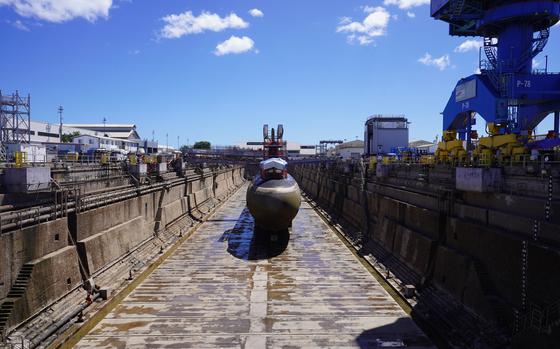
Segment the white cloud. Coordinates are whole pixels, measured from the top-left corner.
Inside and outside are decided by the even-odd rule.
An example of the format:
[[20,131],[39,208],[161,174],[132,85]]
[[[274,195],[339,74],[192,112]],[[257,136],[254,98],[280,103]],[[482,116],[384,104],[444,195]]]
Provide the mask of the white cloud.
[[352,21],[351,17],[344,16],[339,19],[339,25],[344,25],[352,22]]
[[475,50],[479,50],[483,45],[482,41],[474,39],[468,39],[462,43],[454,49],[454,52],[461,53],[469,52],[470,51]]
[[23,31],[30,31],[30,29],[23,23],[19,20],[17,20],[11,23],[15,28],[16,28]]
[[253,17],[263,17],[264,15],[264,14],[261,10],[254,8],[249,11],[249,14]]
[[406,14],[409,18],[415,18],[416,16],[417,15],[413,12],[407,11]]
[[135,50],[130,50],[128,53],[131,55],[136,55],[140,54],[141,51],[138,49],[133,49]]
[[532,62],[532,69],[539,69],[541,67],[542,63],[539,61],[535,59],[533,59]]
[[222,18],[218,14],[207,12],[203,12],[198,16],[194,16],[191,11],[187,11],[179,14],[173,14],[163,17],[162,20],[166,23],[160,32],[160,36],[164,38],[171,39],[179,38],[186,35],[202,33],[206,31],[210,31],[219,32],[228,29],[241,29],[246,28],[250,25],[234,13]]
[[397,6],[401,9],[405,9],[404,10],[429,4],[431,0],[384,0],[384,5],[389,6],[389,5],[393,5]]
[[386,35],[388,25],[391,15],[384,7],[371,7],[367,6],[362,9],[367,15],[365,19],[361,22],[352,21],[350,17],[343,17],[340,21],[336,31],[340,33],[348,33],[347,40],[350,44],[356,41],[361,45],[367,45],[373,43],[375,37],[383,36]]
[[75,18],[83,18],[91,22],[95,21],[99,18],[107,18],[113,2],[112,0],[0,0],[0,6],[9,6],[13,8],[15,12],[24,17],[31,17],[51,22],[59,23],[71,20]]
[[427,66],[434,66],[438,68],[438,69],[442,71],[449,67],[451,63],[449,55],[447,54],[437,58],[433,58],[431,54],[427,53],[424,53],[426,54],[422,57],[418,59],[418,62]]
[[254,46],[254,41],[250,38],[246,36],[240,37],[235,36],[231,36],[229,39],[217,45],[214,54],[218,56],[221,56],[229,54],[238,54],[248,52],[252,50]]

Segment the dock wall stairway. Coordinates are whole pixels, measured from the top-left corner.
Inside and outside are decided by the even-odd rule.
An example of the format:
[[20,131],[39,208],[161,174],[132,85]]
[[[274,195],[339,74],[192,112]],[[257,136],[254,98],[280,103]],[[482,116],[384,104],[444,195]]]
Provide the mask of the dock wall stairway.
[[34,264],[27,263],[22,266],[19,272],[17,277],[10,290],[7,296],[4,300],[0,305],[0,338],[3,338],[5,335],[10,317],[12,316],[12,312],[15,306],[16,301],[24,296],[32,275]]

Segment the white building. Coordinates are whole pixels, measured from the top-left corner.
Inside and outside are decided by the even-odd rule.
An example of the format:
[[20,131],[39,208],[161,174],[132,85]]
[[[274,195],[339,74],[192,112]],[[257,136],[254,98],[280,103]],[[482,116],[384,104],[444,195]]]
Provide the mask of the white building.
[[36,121],[32,120],[30,123],[30,142],[33,143],[58,142],[60,142],[59,131],[59,125],[57,124],[40,121]]
[[36,144],[27,144],[21,143],[19,144],[8,144],[7,149],[8,157],[12,159],[15,155],[16,152],[23,152],[25,155],[24,162],[33,163],[40,163],[48,161],[47,150],[44,145]]
[[158,144],[157,147],[157,152],[160,153],[170,153],[176,150],[173,146],[168,146],[160,144]]
[[364,152],[364,141],[359,140],[355,140],[340,144],[335,147],[334,152],[335,156],[339,157],[343,159],[357,158],[361,158]]
[[137,133],[135,124],[63,124],[63,133],[71,133],[77,131],[81,134],[85,134],[106,137],[126,140],[141,141],[139,134]]
[[308,157],[315,156],[316,154],[316,146],[314,145],[302,145],[299,143],[290,141],[286,141],[286,150],[288,158],[293,158]]
[[30,143],[56,143],[60,142],[60,134],[71,134],[77,132],[81,135],[91,135],[126,140],[138,141],[138,143],[143,142],[136,130],[136,125],[132,124],[62,124],[62,132],[60,132],[60,123],[50,123],[42,121],[31,120],[30,125]]
[[431,142],[423,140],[420,140],[416,141],[412,141],[409,143],[409,147],[418,149],[419,152],[427,154],[434,154],[437,149],[437,142]]
[[[151,154],[167,150],[165,146],[158,146],[158,143],[154,141],[142,140],[136,130],[136,124],[63,124],[61,128],[59,123],[52,123],[41,121],[31,120],[29,132],[22,131],[29,135],[30,144],[41,145],[47,148],[47,153],[51,153],[56,154],[57,150],[84,151],[94,148],[98,146],[105,149],[121,149],[129,151],[137,151],[137,149],[143,149],[146,153]],[[82,138],[80,143],[77,136],[73,142],[61,144],[60,134],[76,134],[77,132],[81,136],[93,136],[91,137]],[[8,150],[12,152],[17,150],[13,147]],[[171,146],[169,150],[174,150]]]
[[137,141],[133,141],[124,139],[120,139],[108,137],[85,134],[74,138],[74,142],[83,145],[82,150],[86,152],[91,150],[100,149],[115,150],[119,149],[124,150],[128,152],[137,152],[141,147]]

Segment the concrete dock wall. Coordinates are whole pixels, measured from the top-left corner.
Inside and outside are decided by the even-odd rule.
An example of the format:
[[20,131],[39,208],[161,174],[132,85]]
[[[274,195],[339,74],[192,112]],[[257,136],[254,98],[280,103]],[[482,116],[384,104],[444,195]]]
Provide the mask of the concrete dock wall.
[[0,235],[0,299],[4,298],[8,293],[22,266],[26,263],[42,257],[67,246],[69,241],[67,219],[61,218],[56,220],[33,226],[20,229]]
[[55,301],[63,295],[71,290],[82,282],[82,277],[79,268],[77,251],[75,246],[67,246],[44,256],[29,263],[32,267],[32,272],[23,297],[14,298],[15,305],[8,323],[9,326],[14,326],[23,321],[31,315]]
[[119,201],[92,209],[70,212],[69,216],[12,231],[0,235],[0,312],[11,312],[5,324],[0,323],[0,331],[12,328],[61,297],[80,284],[83,280],[108,267],[133,250],[143,242],[158,236],[160,231],[179,219],[200,219],[212,207],[243,183],[243,167],[203,168],[198,172],[188,171],[185,178],[173,178],[165,185],[143,192],[142,186],[130,192],[137,194]]
[[[523,281],[522,248],[523,240],[529,245],[529,260],[526,301],[544,308],[560,299],[560,289],[552,285],[560,285],[560,275],[555,271],[560,262],[560,213],[557,199],[551,202],[551,216],[545,221],[547,187],[528,181],[532,189],[541,187],[541,192],[522,193],[485,193],[455,190],[453,171],[438,168],[415,170],[408,168],[388,169],[388,176],[381,178],[374,173],[363,175],[364,171],[349,164],[319,163],[291,164],[291,173],[305,192],[337,219],[358,232],[362,245],[382,248],[381,256],[395,258],[406,265],[411,275],[416,275],[416,288],[421,289],[427,285],[434,285],[474,312],[491,322],[500,319],[513,329],[514,312],[522,310],[522,285]],[[503,179],[504,185],[512,186],[513,181],[506,175]],[[500,304],[493,304],[497,298]]]

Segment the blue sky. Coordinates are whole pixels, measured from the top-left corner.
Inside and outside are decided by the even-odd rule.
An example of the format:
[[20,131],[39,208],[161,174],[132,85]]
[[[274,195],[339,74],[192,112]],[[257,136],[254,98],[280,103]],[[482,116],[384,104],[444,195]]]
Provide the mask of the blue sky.
[[[151,138],[152,130],[159,141],[164,143],[167,132],[170,145],[175,145],[179,135],[182,143],[205,139],[222,146],[248,140],[260,140],[262,123],[284,123],[286,139],[314,145],[321,139],[362,139],[364,120],[370,114],[405,114],[411,122],[411,139],[432,139],[441,132],[441,113],[457,80],[474,72],[478,63],[478,50],[472,42],[459,47],[467,38],[449,37],[446,23],[432,20],[425,0],[354,1],[350,0],[267,1],[109,0],[0,0],[0,23],[4,48],[0,66],[1,88],[5,93],[16,89],[32,94],[32,118],[57,123],[57,106],[64,105],[66,123],[102,122],[104,116],[108,123],[135,122],[142,137]],[[549,70],[560,70],[560,26],[555,26],[546,50],[537,58],[543,66],[544,54],[555,53],[549,57]]]

